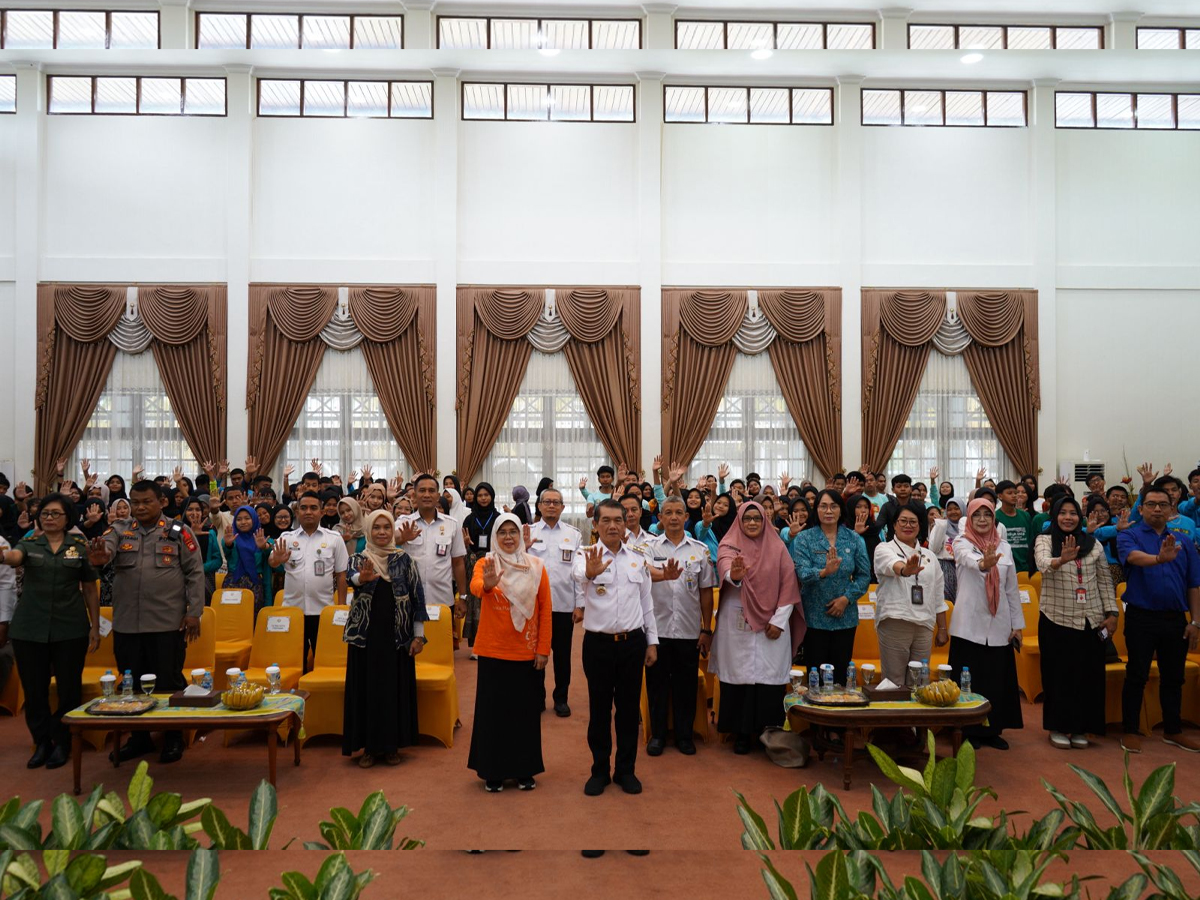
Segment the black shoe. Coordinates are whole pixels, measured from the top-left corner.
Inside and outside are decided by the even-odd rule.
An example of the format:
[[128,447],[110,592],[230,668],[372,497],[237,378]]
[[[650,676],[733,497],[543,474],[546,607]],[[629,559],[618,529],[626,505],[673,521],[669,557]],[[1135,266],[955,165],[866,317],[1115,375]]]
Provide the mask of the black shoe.
[[647,755],[654,757],[661,756],[665,747],[665,740],[661,738],[651,738],[646,749]]
[[650,850],[628,850],[626,851],[629,855],[638,856],[646,856],[649,854]]
[[526,791],[532,790],[536,788],[536,783],[533,777],[518,779],[517,785],[519,790]]
[[571,716],[571,708],[565,703],[556,703],[554,706],[554,710],[557,716],[565,718]]
[[27,768],[32,769],[39,768],[45,765],[48,759],[51,755],[54,749],[52,742],[48,740],[37,745],[36,749],[27,762]]
[[979,750],[985,743],[985,739],[980,738],[976,737],[969,737],[968,741],[975,750]]
[[603,850],[582,850],[581,855],[585,858],[598,858],[604,855],[605,851]]
[[492,793],[498,793],[503,791],[504,787],[503,781],[485,781],[485,791]]
[[592,796],[597,796],[603,793],[606,787],[611,783],[611,779],[607,776],[592,775],[587,781],[584,788],[585,795]]
[[159,756],[160,763],[167,764],[177,762],[182,758],[184,751],[184,745],[182,740],[170,740],[164,742],[164,746]]
[[1008,750],[1010,745],[1006,740],[999,736],[996,736],[985,739],[984,744],[998,750]]
[[640,781],[634,774],[631,773],[614,778],[614,782],[620,786],[625,793],[630,794],[640,794],[642,791],[642,786]]
[[65,765],[70,760],[70,755],[65,745],[59,744],[54,746],[53,751],[44,765],[46,769],[51,770],[59,768]]
[[734,753],[738,755],[749,755],[751,748],[750,738],[740,735],[735,738],[734,745]]
[[145,733],[131,736],[124,746],[109,754],[110,761],[113,761],[114,753],[120,762],[130,761],[152,752],[154,748],[152,740]]
[[697,751],[693,740],[686,738],[680,738],[675,741],[676,748],[684,755],[695,755]]

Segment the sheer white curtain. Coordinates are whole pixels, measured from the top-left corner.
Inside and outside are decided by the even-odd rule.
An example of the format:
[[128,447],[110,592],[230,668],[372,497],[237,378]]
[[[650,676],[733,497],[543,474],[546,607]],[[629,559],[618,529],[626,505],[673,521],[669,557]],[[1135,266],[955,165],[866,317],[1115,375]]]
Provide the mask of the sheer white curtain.
[[[947,356],[932,349],[914,406],[888,466],[888,474],[908,473],[915,481],[927,482],[930,467],[939,467],[939,481],[952,481],[961,497],[973,486],[976,473],[982,466],[995,479],[1015,477],[1011,465],[973,388],[965,361],[961,355]],[[931,486],[931,495],[937,489]]]
[[85,457],[91,461],[91,472],[99,474],[102,480],[110,474],[120,474],[128,480],[135,465],[143,465],[147,478],[170,474],[175,466],[182,466],[184,475],[195,478],[199,467],[180,430],[151,350],[133,354],[118,350],[105,388],[72,457],[68,461],[64,477],[81,482],[79,461]]
[[563,493],[565,505],[564,517],[578,526],[585,517],[586,505],[577,489],[580,477],[588,476],[590,488],[596,485],[596,468],[611,461],[598,437],[579,395],[565,355],[561,353],[547,354],[535,351],[531,355],[528,369],[508,417],[491,452],[482,465],[476,480],[491,482],[497,492],[497,505],[510,504],[512,488],[519,484],[528,488],[532,499],[540,478],[547,475]]
[[325,475],[340,474],[346,481],[352,471],[369,463],[376,478],[392,478],[398,468],[408,475],[406,461],[390,430],[360,348],[341,351],[327,347],[303,409],[286,444],[284,454],[276,466],[281,470],[286,463],[296,466],[295,481],[309,469],[312,458],[319,458]]
[[755,471],[762,475],[764,483],[776,483],[781,472],[787,472],[795,484],[811,476],[808,453],[780,391],[768,352],[753,355],[738,353],[713,423],[691,466],[689,482],[694,484],[699,477],[716,473],[720,462],[728,463],[733,477],[744,477],[748,472]]

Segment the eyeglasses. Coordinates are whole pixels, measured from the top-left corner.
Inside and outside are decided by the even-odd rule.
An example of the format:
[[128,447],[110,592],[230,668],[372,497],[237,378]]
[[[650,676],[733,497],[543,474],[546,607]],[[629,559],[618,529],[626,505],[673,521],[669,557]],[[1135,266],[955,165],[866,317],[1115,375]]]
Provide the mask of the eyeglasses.
[[542,505],[549,506],[562,506],[564,501],[558,500],[545,499],[540,501]]
[[761,524],[763,521],[763,517],[758,516],[747,515],[743,517],[743,523],[756,523]]
[[1154,501],[1147,501],[1143,502],[1142,506],[1151,509],[1166,509],[1170,507],[1170,502]]
[[43,510],[41,513],[41,517],[47,519],[52,519],[65,518],[65,512],[54,510]]

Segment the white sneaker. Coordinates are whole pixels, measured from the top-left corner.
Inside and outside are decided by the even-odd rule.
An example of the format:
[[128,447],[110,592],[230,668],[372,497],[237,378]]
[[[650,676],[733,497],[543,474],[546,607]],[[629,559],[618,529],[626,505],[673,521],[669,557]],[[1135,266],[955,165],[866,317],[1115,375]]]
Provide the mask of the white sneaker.
[[1052,732],[1049,736],[1050,743],[1057,748],[1062,749],[1071,749],[1072,745],[1071,739],[1065,734],[1056,732]]
[[1081,734],[1070,735],[1070,746],[1075,749],[1081,749],[1089,747],[1090,743],[1086,736]]

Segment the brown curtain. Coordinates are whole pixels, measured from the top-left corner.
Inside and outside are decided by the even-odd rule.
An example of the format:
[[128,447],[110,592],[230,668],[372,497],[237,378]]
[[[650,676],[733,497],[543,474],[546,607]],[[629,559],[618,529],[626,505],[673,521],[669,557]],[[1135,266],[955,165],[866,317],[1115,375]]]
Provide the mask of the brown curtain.
[[1037,315],[1037,293],[1033,291],[1009,291],[1005,292],[960,292],[957,298],[957,313],[972,340],[963,354],[974,387],[1002,446],[1020,473],[1037,473],[1037,417],[1040,406],[1040,376],[1038,364]]
[[623,461],[632,470],[640,469],[641,451],[640,413],[640,361],[636,355],[640,330],[640,289],[560,288],[556,290],[556,309],[572,338],[563,349],[581,398],[600,439],[614,461]]
[[749,299],[746,291],[722,290],[663,289],[662,449],[665,463],[690,464],[710,429],[737,352],[732,340],[746,314]]
[[38,358],[37,364],[34,479],[36,491],[45,490],[56,476],[56,461],[70,452],[80,440],[99,399],[110,371],[117,348],[106,338],[125,309],[126,286],[42,284],[38,286],[37,316]]
[[435,354],[434,327],[436,289],[432,286],[407,287],[376,286],[350,288],[348,301],[349,313],[364,336],[361,347],[377,394],[391,430],[411,467],[418,472],[432,472],[436,465],[436,400],[434,374]]
[[841,290],[835,288],[819,290],[786,290],[758,291],[759,306],[778,335],[769,348],[772,366],[789,411],[813,460],[822,473],[829,477],[842,469],[840,354],[841,319]]
[[863,463],[875,472],[883,469],[891,455],[912,409],[926,365],[931,341],[946,312],[946,294],[942,291],[908,290],[904,291],[862,290],[863,393],[862,397]]
[[[250,285],[250,355],[246,405],[249,418],[248,453],[255,457],[261,470],[268,470],[273,466],[294,426],[320,364],[326,345],[319,335],[330,319],[337,304],[337,288],[316,286],[298,287]],[[263,389],[264,384],[272,385],[269,391]]]
[[527,368],[532,347],[526,338],[544,308],[545,294],[543,290],[505,289],[460,287],[457,292],[458,344],[459,375],[456,399],[457,423],[457,456],[456,473],[463,483],[469,483],[490,451],[510,411]]

